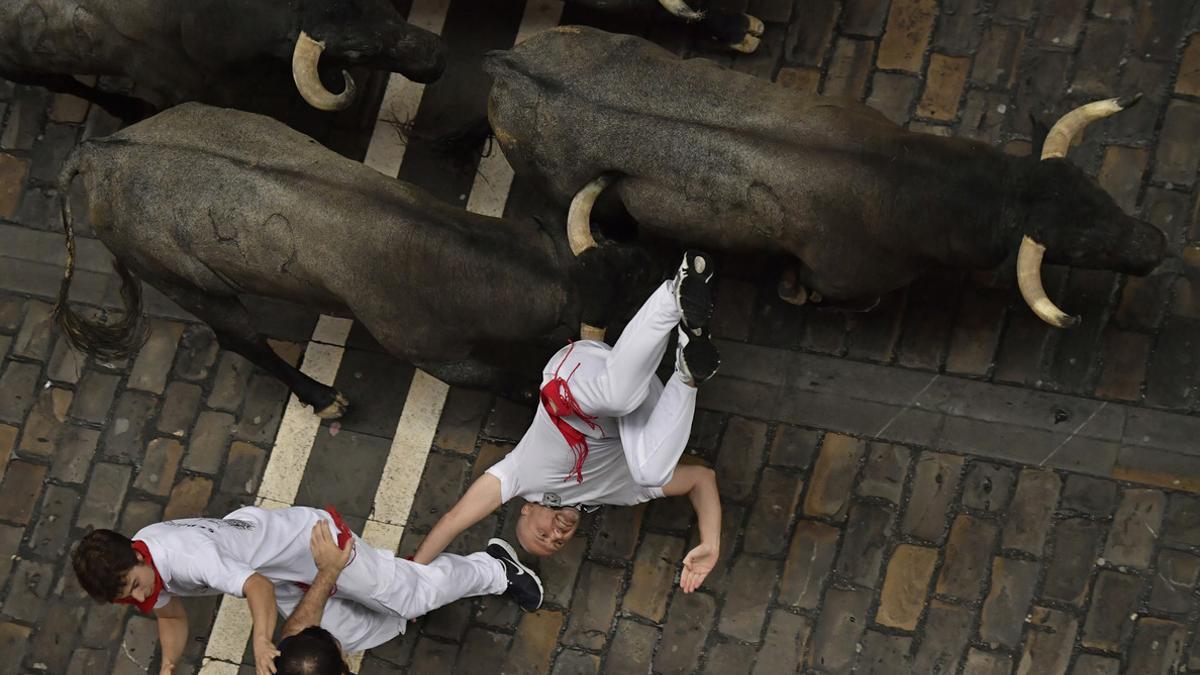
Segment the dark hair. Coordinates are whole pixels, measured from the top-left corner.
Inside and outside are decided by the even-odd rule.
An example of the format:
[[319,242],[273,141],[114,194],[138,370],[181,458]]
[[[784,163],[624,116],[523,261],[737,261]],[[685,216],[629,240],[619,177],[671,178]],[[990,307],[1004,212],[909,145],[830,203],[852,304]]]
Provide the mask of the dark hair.
[[124,587],[127,573],[139,563],[130,539],[116,532],[105,529],[97,529],[87,534],[72,551],[72,564],[79,583],[90,596],[99,602],[112,602],[118,598]]
[[299,633],[284,639],[278,645],[281,654],[274,659],[278,675],[344,675],[349,672],[338,643],[329,632],[318,626],[310,626]]

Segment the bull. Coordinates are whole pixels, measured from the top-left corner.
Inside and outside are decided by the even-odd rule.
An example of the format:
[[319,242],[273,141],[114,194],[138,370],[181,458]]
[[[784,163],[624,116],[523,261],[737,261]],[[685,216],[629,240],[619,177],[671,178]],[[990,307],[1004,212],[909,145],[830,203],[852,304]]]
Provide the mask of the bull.
[[528,397],[549,344],[556,348],[582,324],[595,326],[635,309],[626,299],[644,297],[662,273],[639,248],[621,245],[596,246],[575,257],[561,227],[549,228],[532,221],[485,217],[446,205],[419,189],[343,157],[268,117],[193,103],[181,105],[107,137],[85,141],[66,159],[59,181],[65,191],[77,175],[84,185],[93,230],[114,256],[125,306],[124,316],[107,324],[68,305],[74,258],[73,214],[68,199],[62,202],[68,262],[54,314],[67,339],[79,349],[106,359],[126,355],[138,345],[141,313],[140,280],[144,280],[211,327],[222,346],[241,355],[283,381],[300,400],[328,419],[342,415],[348,403],[342,395],[283,361],[269,347],[239,296],[253,294],[293,301],[318,310],[358,318],[383,348],[451,384],[491,388],[509,396]]
[[1041,158],[1009,156],[981,142],[909,132],[857,101],[804,94],[697,59],[684,60],[640,38],[566,26],[534,37],[511,50],[489,53],[484,67],[495,78],[488,105],[490,127],[512,166],[562,205],[571,204],[570,227],[586,231],[591,207],[604,187],[641,228],[698,246],[737,251],[791,254],[797,260],[780,283],[780,295],[791,302],[867,302],[908,283],[929,267],[994,268],[1019,247],[1018,274],[1022,295],[1041,319],[1063,328],[1078,321],[1055,307],[1041,285],[1041,261],[1142,275],[1151,272],[1165,257],[1166,239],[1155,226],[1126,215],[1112,198],[1079,169],[1063,158],[1071,141],[1089,122],[1130,106],[1136,99],[1100,101],[1064,115],[1038,144]]
[[[297,89],[308,103],[321,110],[339,110],[353,102],[355,82],[343,70],[344,86],[340,94],[330,93],[318,76],[318,61],[343,68],[356,65],[396,72],[423,83],[437,79],[445,67],[445,49],[438,35],[408,24],[387,0],[192,0],[183,3],[158,0],[6,0],[0,3],[0,76],[18,83],[40,86],[88,99],[129,122],[183,101],[201,101],[223,105],[242,105],[254,78],[285,73],[289,61]],[[127,76],[136,86],[136,98],[85,85],[72,75]]]
[[758,17],[740,12],[733,12],[716,7],[702,8],[692,0],[570,0],[575,4],[583,5],[600,10],[617,12],[643,10],[658,5],[676,17],[690,23],[698,23],[716,40],[739,52],[752,53],[759,47],[765,26]]

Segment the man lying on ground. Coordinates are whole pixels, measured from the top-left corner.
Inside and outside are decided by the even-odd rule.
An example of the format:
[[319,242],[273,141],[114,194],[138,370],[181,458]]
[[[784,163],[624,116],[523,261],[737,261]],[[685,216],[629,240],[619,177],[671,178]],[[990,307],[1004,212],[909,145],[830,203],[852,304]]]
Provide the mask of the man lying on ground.
[[223,518],[197,518],[168,521],[144,527],[131,540],[106,528],[89,532],[72,551],[72,563],[82,588],[97,601],[133,604],[144,613],[155,611],[162,655],[161,673],[171,673],[183,652],[189,628],[180,597],[226,594],[246,598],[253,621],[252,641],[257,675],[272,674],[277,650],[271,640],[276,622],[276,605],[287,614],[300,600],[304,588],[313,582],[318,570],[310,549],[311,533],[319,523],[343,546],[353,541],[354,553],[339,578],[324,620],[348,651],[361,651],[403,634],[405,622],[461,598],[486,594],[508,594],[527,612],[541,606],[542,586],[534,573],[521,565],[512,549],[501,540],[491,540],[486,551],[464,556],[445,554],[423,566],[395,557],[393,553],[367,545],[348,529],[335,511],[301,507],[272,510],[244,506]]
[[[701,542],[686,555],[680,584],[685,593],[697,589],[719,557],[720,502],[713,470],[700,466],[677,464],[689,438],[698,384],[714,375],[720,361],[706,327],[712,312],[712,263],[705,254],[689,250],[675,278],[663,283],[645,302],[614,345],[584,339],[561,349],[544,368],[540,407],[522,440],[504,459],[487,470],[429,532],[414,557],[415,562],[430,563],[459,534],[514,497],[525,499],[516,528],[519,543],[529,552],[542,557],[560,550],[576,531],[581,513],[605,505],[630,505],[665,496],[688,495],[696,511]],[[654,375],[673,331],[678,331],[679,342],[674,371],[665,386]]]

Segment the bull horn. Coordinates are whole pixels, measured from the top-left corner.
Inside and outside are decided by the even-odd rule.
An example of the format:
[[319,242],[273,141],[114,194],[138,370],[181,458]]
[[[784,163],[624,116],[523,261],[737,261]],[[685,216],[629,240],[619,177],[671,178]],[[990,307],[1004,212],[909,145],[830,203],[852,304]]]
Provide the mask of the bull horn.
[[688,21],[696,21],[702,19],[705,14],[703,11],[694,10],[683,0],[659,0],[662,7],[675,16]]
[[343,69],[344,87],[343,93],[335,95],[327,90],[321,82],[318,73],[317,65],[325,46],[324,42],[314,40],[301,30],[296,42],[292,58],[292,72],[297,89],[306,102],[319,110],[332,111],[342,110],[350,105],[354,98],[356,87],[351,75]]
[[590,215],[594,204],[598,196],[612,181],[612,177],[608,175],[601,175],[594,179],[577,192],[570,205],[568,216],[568,240],[573,254],[577,256],[589,249],[598,246],[591,234]]
[[[1049,324],[1059,328],[1069,328],[1078,324],[1080,318],[1066,314],[1048,298],[1041,277],[1041,268],[1045,247],[1026,235],[1023,239],[1018,253],[1017,268],[1018,283],[1023,298],[1038,317]],[[1114,98],[1092,102],[1076,108],[1060,118],[1048,133],[1043,145],[1041,160],[1065,157],[1074,138],[1090,123],[1121,111],[1137,103],[1141,97],[1141,93],[1127,98]]]

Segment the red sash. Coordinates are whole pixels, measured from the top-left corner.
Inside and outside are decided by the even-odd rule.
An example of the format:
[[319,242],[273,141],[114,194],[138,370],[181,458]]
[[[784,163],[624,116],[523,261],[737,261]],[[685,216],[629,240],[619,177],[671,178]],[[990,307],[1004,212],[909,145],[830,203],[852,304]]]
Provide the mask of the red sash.
[[154,608],[163,586],[162,580],[147,546],[143,541],[132,541],[132,547],[136,552],[141,554],[145,563],[149,565],[154,572],[154,586],[152,591],[141,603],[131,597],[121,598],[113,601],[117,604],[128,604],[133,605],[144,614],[149,614]]
[[587,438],[584,434],[567,423],[564,418],[573,415],[577,417],[594,430],[600,427],[593,422],[597,417],[583,412],[570,391],[569,380],[578,368],[578,363],[566,379],[559,377],[559,370],[573,349],[573,341],[556,370],[554,377],[543,386],[540,392],[540,398],[544,408],[570,448],[575,453],[575,465],[564,480],[569,480],[573,475],[578,483],[582,483],[582,467],[589,453]]

